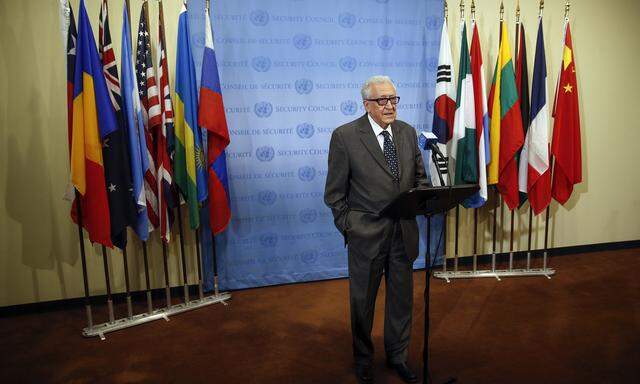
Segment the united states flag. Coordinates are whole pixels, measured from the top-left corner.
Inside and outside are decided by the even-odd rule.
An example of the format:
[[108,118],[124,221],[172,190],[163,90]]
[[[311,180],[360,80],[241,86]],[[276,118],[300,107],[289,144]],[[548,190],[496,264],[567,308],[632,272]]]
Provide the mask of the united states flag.
[[159,67],[158,68],[158,75],[162,102],[160,102],[162,123],[160,128],[156,132],[156,143],[158,166],[157,172],[158,180],[157,191],[160,205],[159,216],[160,220],[161,236],[164,242],[170,242],[170,230],[173,217],[171,208],[173,202],[171,189],[172,179],[172,172],[170,158],[168,153],[167,138],[168,132],[173,132],[173,108],[170,95],[168,66],[167,62],[162,1],[159,2],[159,31],[157,51]]
[[148,6],[146,0],[142,5],[137,38],[136,69],[136,74],[140,99],[142,107],[146,141],[147,145],[147,153],[149,160],[149,169],[145,174],[144,178],[145,182],[145,194],[147,202],[147,210],[150,222],[153,227],[157,228],[160,223],[158,201],[156,165],[157,161],[155,156],[153,136],[151,132],[160,129],[162,122],[161,109],[158,96],[158,91],[152,59],[147,19],[148,19]]

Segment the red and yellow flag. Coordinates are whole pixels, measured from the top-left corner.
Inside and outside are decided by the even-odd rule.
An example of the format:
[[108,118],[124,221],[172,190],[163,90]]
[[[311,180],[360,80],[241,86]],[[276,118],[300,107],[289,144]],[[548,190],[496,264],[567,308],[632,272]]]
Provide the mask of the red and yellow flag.
[[565,35],[561,69],[555,98],[554,113],[554,124],[552,144],[552,153],[555,158],[551,193],[553,198],[563,205],[571,196],[574,185],[582,182],[582,171],[580,125],[577,82],[569,21],[565,26]]

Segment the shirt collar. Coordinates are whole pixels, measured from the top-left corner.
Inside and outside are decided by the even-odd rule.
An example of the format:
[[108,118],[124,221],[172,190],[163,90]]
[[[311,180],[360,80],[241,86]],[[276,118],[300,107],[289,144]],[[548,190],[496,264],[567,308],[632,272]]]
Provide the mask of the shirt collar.
[[[376,137],[380,135],[383,131],[384,129],[373,119],[369,113],[367,113],[367,116]],[[393,137],[392,130],[390,129],[390,125],[388,125],[386,130],[388,131],[391,137]]]

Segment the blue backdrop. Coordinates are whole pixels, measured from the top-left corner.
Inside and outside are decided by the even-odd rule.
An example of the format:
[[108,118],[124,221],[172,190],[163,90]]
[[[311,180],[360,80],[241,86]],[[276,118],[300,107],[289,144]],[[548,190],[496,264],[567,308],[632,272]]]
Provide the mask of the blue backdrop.
[[[347,275],[347,253],[341,236],[334,226],[331,212],[323,203],[329,140],[333,129],[362,115],[364,111],[359,92],[362,82],[371,75],[387,74],[395,81],[401,102],[398,106],[398,118],[411,124],[419,131],[431,129],[435,75],[443,10],[442,0],[362,0],[357,1],[247,0],[238,2],[213,1],[211,19],[231,142],[227,152],[232,219],[229,229],[215,238],[221,289],[234,289],[292,282],[342,277]],[[189,14],[196,67],[199,77],[204,39],[204,0],[189,0]],[[210,236],[204,236],[203,252],[207,286],[211,287]],[[436,243],[442,226],[437,221],[432,239]],[[415,262],[415,267],[425,267],[423,255]],[[421,254],[424,254],[424,235],[421,241]]]

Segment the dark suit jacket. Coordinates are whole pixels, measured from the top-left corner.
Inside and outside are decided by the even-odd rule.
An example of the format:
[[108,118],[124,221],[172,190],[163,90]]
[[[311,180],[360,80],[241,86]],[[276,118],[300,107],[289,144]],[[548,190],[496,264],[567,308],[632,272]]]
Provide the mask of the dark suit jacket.
[[[350,247],[354,247],[361,253],[372,259],[378,254],[382,243],[393,228],[391,219],[379,216],[379,212],[401,192],[415,187],[428,185],[421,153],[418,147],[416,130],[407,123],[397,120],[391,126],[393,140],[398,154],[400,173],[399,183],[395,183],[382,151],[366,114],[358,119],[337,128],[332,134],[328,159],[328,171],[324,195],[325,203],[331,208],[336,226],[342,233]],[[410,261],[414,261],[418,254],[419,235],[416,219],[400,220],[406,253]]]

